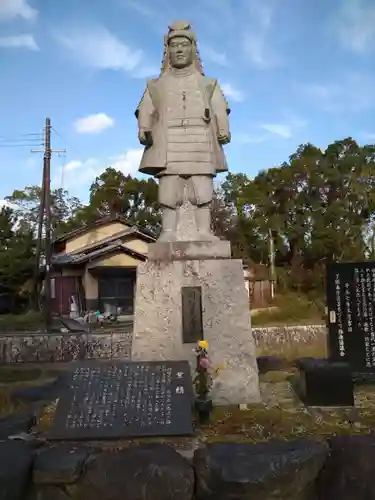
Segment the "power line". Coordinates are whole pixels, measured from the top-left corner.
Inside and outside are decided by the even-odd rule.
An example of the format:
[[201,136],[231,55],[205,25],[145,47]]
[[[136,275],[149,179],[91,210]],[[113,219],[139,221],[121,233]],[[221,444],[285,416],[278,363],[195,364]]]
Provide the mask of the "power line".
[[58,153],[57,156],[62,159],[60,163],[61,178],[60,179],[60,187],[63,188],[64,179],[66,163],[66,154]]
[[25,133],[19,134],[15,137],[8,137],[0,136],[0,148],[29,147],[34,147],[43,146],[44,143],[43,134],[39,132],[35,132],[31,133]]
[[33,143],[21,144],[4,144],[0,142],[0,148],[4,148],[23,147],[28,147],[28,148],[32,147],[36,147],[43,146],[43,143],[39,143],[31,144]]
[[[51,125],[51,130],[65,142],[69,149],[74,151],[78,156],[78,157],[82,157],[81,152],[68,141],[66,139],[63,135],[52,126]],[[63,187],[64,178],[65,174],[66,160],[66,156],[64,156],[64,160],[61,165],[61,178],[60,183],[61,181],[61,187]]]
[[74,151],[80,156],[81,156],[81,153],[70,143],[66,140],[62,134],[58,132],[55,128],[51,126],[52,131],[57,135],[65,142],[68,147]]
[[[38,131],[40,132],[26,133],[18,133],[17,136],[20,137],[24,137],[39,136],[43,137],[43,131]],[[0,140],[2,138],[4,138],[4,136],[0,136]]]
[[17,142],[15,143],[22,142],[26,142],[39,140],[43,140],[42,137],[29,137],[31,138],[19,139],[0,139],[0,144],[3,143],[12,143]]
[[31,141],[35,141],[39,140],[42,141],[44,140],[43,135],[44,134],[40,132],[30,133],[18,134],[14,137],[0,136],[0,143],[21,143]]

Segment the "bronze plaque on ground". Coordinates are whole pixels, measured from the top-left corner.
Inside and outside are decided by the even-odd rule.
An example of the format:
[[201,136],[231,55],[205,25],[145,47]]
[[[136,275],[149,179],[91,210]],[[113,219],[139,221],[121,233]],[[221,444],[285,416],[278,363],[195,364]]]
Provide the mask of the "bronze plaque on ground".
[[202,288],[199,286],[187,286],[181,288],[182,300],[182,331],[183,343],[195,343],[203,339],[203,329],[202,306]]
[[192,434],[192,411],[193,393],[190,367],[187,361],[149,362],[83,363],[76,366],[71,373],[68,387],[63,391],[58,403],[49,438],[63,440],[115,439],[148,436],[187,435]]

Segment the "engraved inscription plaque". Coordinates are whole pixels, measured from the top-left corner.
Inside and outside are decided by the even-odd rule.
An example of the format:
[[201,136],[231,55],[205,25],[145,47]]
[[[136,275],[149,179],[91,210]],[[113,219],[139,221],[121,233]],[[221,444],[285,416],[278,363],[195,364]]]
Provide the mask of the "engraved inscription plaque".
[[354,373],[375,373],[375,262],[359,262],[355,263],[335,263],[327,265],[326,282],[326,290],[328,314],[329,349],[330,358],[335,361],[344,361],[349,363]]
[[86,439],[113,439],[148,436],[187,435],[192,434],[192,408],[193,394],[190,367],[188,361],[146,362],[81,363],[73,369],[68,386],[59,399],[49,438],[62,440],[67,439],[75,440]]
[[181,288],[182,300],[182,333],[183,343],[195,343],[203,339],[203,329],[202,306],[202,290],[200,286],[189,286]]

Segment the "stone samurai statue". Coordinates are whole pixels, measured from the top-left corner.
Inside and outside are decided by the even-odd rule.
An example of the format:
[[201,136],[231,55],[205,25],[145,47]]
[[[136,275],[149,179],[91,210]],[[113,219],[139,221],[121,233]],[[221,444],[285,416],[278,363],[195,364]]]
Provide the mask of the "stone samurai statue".
[[159,181],[159,199],[162,209],[162,232],[158,241],[170,242],[176,240],[178,210],[187,198],[194,207],[195,220],[200,241],[211,241],[216,239],[211,230],[210,206],[213,198],[213,180],[217,173],[224,172],[228,169],[222,146],[230,141],[229,121],[228,117],[230,110],[217,80],[209,78],[204,75],[197,47],[197,40],[188,22],[177,22],[169,27],[169,31],[165,38],[164,56],[160,77],[149,81],[135,114],[138,121],[140,143],[146,147],[138,171],[155,176]]

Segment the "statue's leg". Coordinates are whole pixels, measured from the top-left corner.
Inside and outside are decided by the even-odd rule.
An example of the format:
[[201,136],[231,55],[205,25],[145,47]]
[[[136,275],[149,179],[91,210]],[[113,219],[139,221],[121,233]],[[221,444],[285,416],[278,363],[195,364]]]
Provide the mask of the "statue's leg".
[[162,232],[157,241],[164,242],[175,241],[177,228],[177,207],[181,202],[183,195],[182,188],[179,176],[175,175],[164,175],[159,178],[159,202],[162,208]]
[[219,239],[211,232],[211,206],[213,195],[213,176],[207,175],[196,175],[198,176],[193,176],[189,179],[194,191],[195,217],[197,229],[199,235],[199,239],[203,241],[215,241]]

